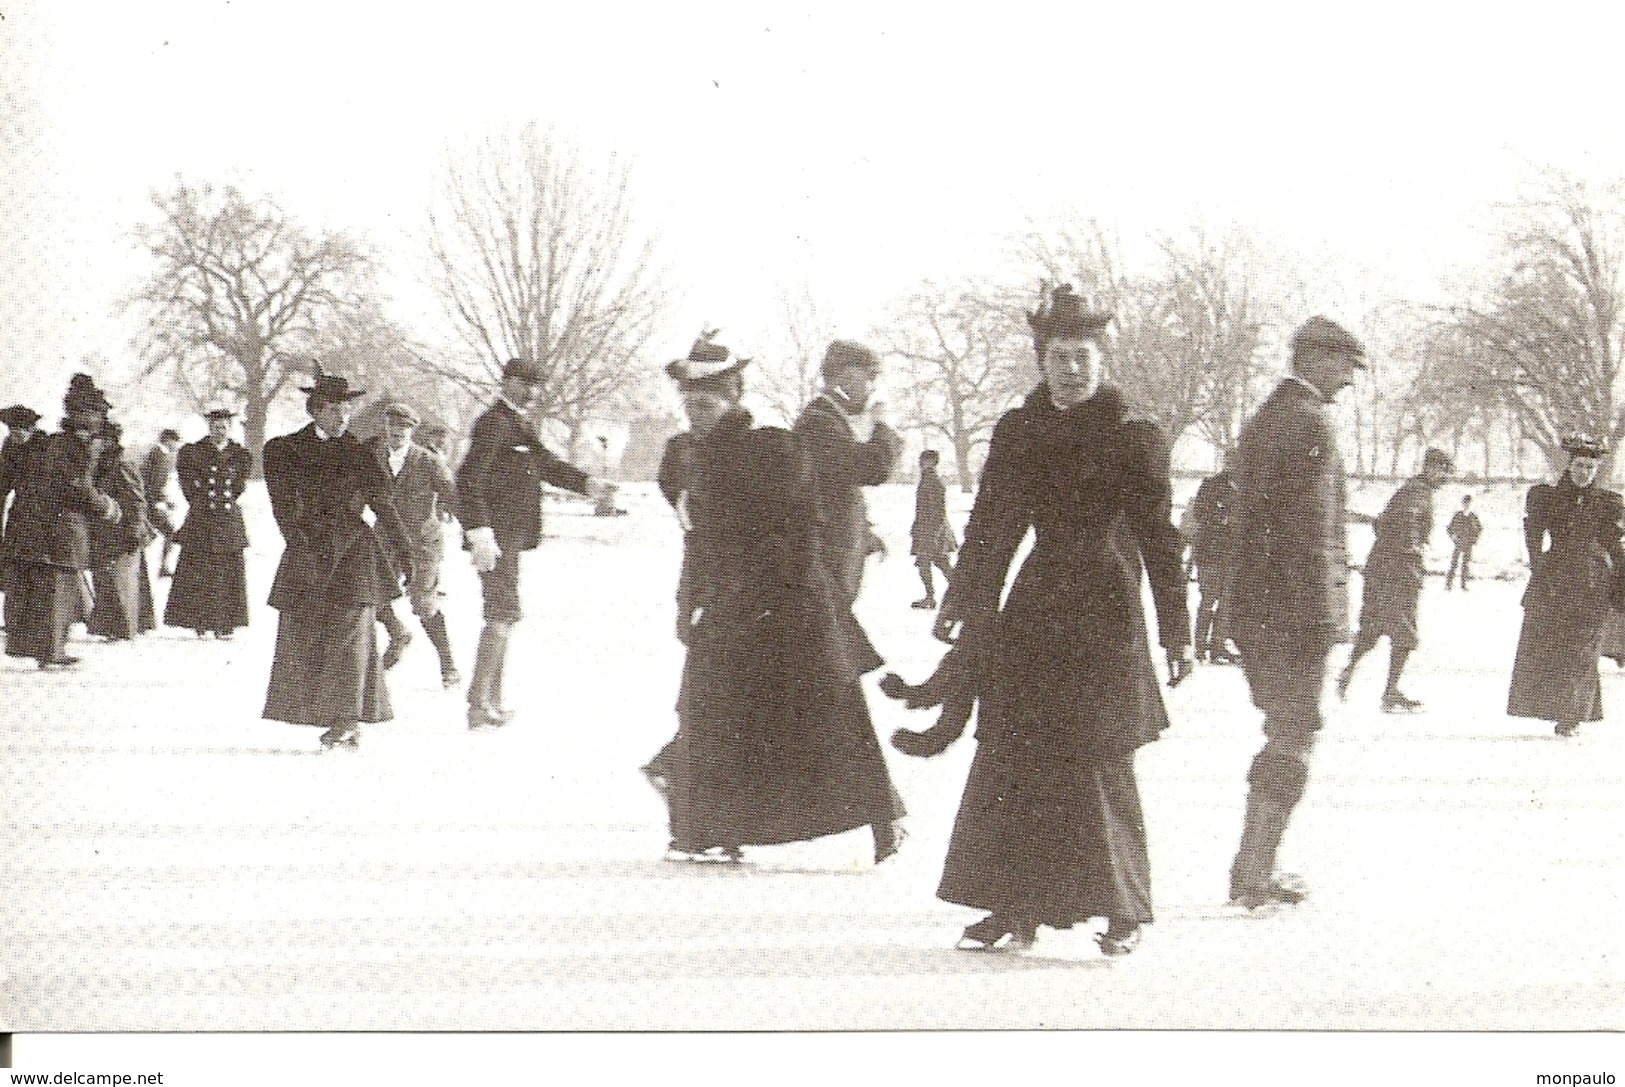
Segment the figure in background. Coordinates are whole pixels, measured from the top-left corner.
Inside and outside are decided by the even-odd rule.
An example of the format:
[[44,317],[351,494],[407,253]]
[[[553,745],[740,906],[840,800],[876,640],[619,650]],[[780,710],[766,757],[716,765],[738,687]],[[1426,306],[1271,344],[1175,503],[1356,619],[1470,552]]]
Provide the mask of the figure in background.
[[1301,902],[1305,894],[1301,882],[1275,873],[1277,852],[1289,819],[1306,790],[1311,751],[1322,724],[1320,701],[1332,647],[1349,639],[1345,474],[1329,406],[1340,391],[1353,383],[1354,370],[1365,368],[1363,345],[1336,322],[1316,316],[1301,324],[1291,340],[1291,372],[1245,424],[1230,465],[1238,490],[1233,523],[1229,591],[1223,603],[1230,635],[1238,643],[1253,702],[1264,714],[1265,744],[1250,764],[1243,832],[1230,873],[1230,901],[1249,910]]
[[[978,696],[976,747],[936,894],[945,901],[989,911],[962,933],[962,948],[1029,947],[1041,925],[1064,929],[1097,917],[1108,923],[1097,939],[1106,955],[1126,954],[1138,944],[1142,925],[1153,920],[1146,835],[1134,764],[1135,752],[1169,726],[1151,653],[1140,585],[1148,577],[1172,683],[1180,682],[1192,669],[1183,543],[1171,519],[1170,445],[1161,427],[1103,379],[1108,363],[1110,314],[1090,312],[1065,285],[1045,294],[1029,318],[1043,379],[1021,406],[1004,414],[995,430],[954,575],[933,630],[940,639],[959,641],[944,663],[959,654],[970,663],[959,669]],[[1036,540],[1000,607],[1010,564],[1030,528]]]
[[143,490],[147,498],[149,523],[163,542],[159,557],[159,578],[173,577],[172,554],[180,548],[176,536],[179,525],[176,516],[176,505],[171,489],[176,470],[177,454],[180,444],[180,435],[173,429],[167,428],[161,431],[155,444],[143,460],[141,475]]
[[[461,683],[461,676],[455,665],[441,604],[440,568],[444,555],[444,522],[456,507],[456,487],[443,458],[414,442],[414,434],[422,419],[408,404],[396,402],[385,408],[383,432],[371,440],[372,451],[391,480],[392,501],[413,543],[415,575],[409,587],[409,602],[438,656],[442,685],[449,689]],[[378,605],[378,617],[391,638],[381,658],[385,671],[395,666],[413,636],[387,601]]]
[[1447,524],[1446,532],[1454,545],[1446,578],[1445,589],[1450,591],[1459,571],[1460,590],[1466,592],[1471,579],[1470,568],[1473,550],[1482,533],[1482,521],[1472,509],[1472,495],[1463,495],[1460,508]]
[[87,621],[87,633],[114,641],[129,640],[156,627],[156,616],[145,550],[155,536],[147,516],[148,503],[139,472],[126,458],[120,425],[110,420],[105,423],[103,433],[105,447],[100,458],[97,475],[97,488],[117,501],[122,515],[116,523],[103,520],[91,524],[91,570],[95,602]]
[[1554,722],[1554,734],[1562,738],[1575,735],[1581,723],[1602,719],[1598,659],[1609,610],[1625,606],[1625,499],[1618,493],[1595,485],[1607,447],[1597,440],[1577,433],[1562,442],[1570,460],[1557,484],[1536,484],[1527,493],[1524,533],[1532,573],[1522,600],[1524,614],[1508,695],[1508,715]]
[[1237,493],[1234,477],[1226,470],[1222,469],[1202,481],[1187,510],[1184,521],[1184,533],[1191,547],[1191,562],[1198,580],[1199,598],[1195,619],[1194,650],[1196,660],[1224,664],[1234,663],[1238,658],[1229,649],[1222,608],[1222,601],[1228,579],[1231,542],[1231,519]]
[[265,482],[272,513],[286,544],[267,601],[280,615],[263,716],[267,719],[325,729],[318,738],[324,749],[359,746],[360,724],[392,720],[393,714],[377,647],[376,609],[399,596],[401,577],[410,585],[414,576],[412,543],[394,508],[388,477],[371,451],[347,431],[354,401],[364,395],[343,377],[318,371],[312,386],[304,388],[310,423],[299,431],[268,440],[264,449]]
[[252,460],[247,448],[230,437],[235,411],[221,406],[205,412],[209,435],[180,449],[176,459],[178,483],[188,506],[186,517],[175,538],[181,548],[164,613],[164,625],[194,630],[199,638],[212,631],[216,638],[230,640],[236,629],[249,625],[244,552],[249,543],[239,501],[248,483]]
[[31,439],[6,527],[6,554],[12,570],[7,602],[12,606],[5,651],[11,657],[33,657],[41,670],[59,670],[79,665],[80,659],[65,652],[70,625],[89,616],[91,603],[86,574],[90,564],[90,530],[93,522],[117,523],[123,514],[117,501],[96,486],[100,459],[106,442],[103,434],[110,403],[88,374],[74,374],[64,401],[65,415],[60,432]]
[[1419,641],[1418,604],[1425,577],[1423,557],[1434,524],[1433,495],[1455,471],[1451,458],[1440,449],[1428,448],[1424,454],[1420,473],[1403,484],[1392,496],[1375,523],[1375,537],[1364,567],[1359,627],[1348,662],[1337,677],[1338,698],[1345,697],[1358,664],[1383,635],[1390,639],[1389,673],[1380,703],[1384,712],[1415,712],[1422,709],[1422,703],[1405,695],[1398,686],[1407,662]]
[[934,577],[934,570],[940,570],[945,580],[951,582],[952,572],[950,557],[959,545],[947,518],[945,486],[937,472],[940,457],[936,450],[926,449],[919,455],[919,478],[916,491],[915,516],[911,529],[912,543],[911,552],[925,592],[924,597],[911,605],[924,611],[937,607]]
[[20,487],[32,441],[41,434],[37,424],[42,416],[23,404],[13,404],[0,410],[0,422],[6,426],[7,432],[4,442],[0,446],[0,594],[4,594],[3,628],[11,628],[15,595],[10,590],[11,564],[7,556],[6,533],[8,502]]

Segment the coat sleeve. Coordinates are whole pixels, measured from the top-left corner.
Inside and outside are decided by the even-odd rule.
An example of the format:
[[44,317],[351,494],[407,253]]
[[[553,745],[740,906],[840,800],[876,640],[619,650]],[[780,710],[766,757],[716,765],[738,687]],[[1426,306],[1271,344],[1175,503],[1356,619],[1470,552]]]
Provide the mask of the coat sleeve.
[[376,529],[393,556],[397,570],[404,573],[411,570],[413,551],[410,537],[393,502],[390,477],[379,464],[373,452],[364,448],[359,459],[358,470],[362,480],[362,496],[367,506],[372,509],[376,519]]
[[202,490],[201,482],[198,478],[195,464],[197,449],[191,445],[181,447],[177,454],[176,463],[178,484],[184,498],[189,505],[196,504]]
[[279,438],[268,442],[263,449],[264,478],[274,520],[287,543],[303,542],[306,537],[303,521],[305,512],[297,490],[294,486],[287,442]]
[[492,416],[486,413],[477,419],[470,436],[470,446],[456,473],[456,485],[459,498],[458,516],[465,531],[492,526],[491,507],[486,491],[492,476],[492,466],[499,442]]
[[1188,603],[1188,583],[1183,566],[1183,538],[1172,521],[1172,504],[1170,447],[1160,427],[1150,421],[1135,421],[1124,426],[1125,444],[1128,452],[1122,498],[1127,520],[1143,559],[1157,614],[1160,644],[1167,649],[1180,649],[1190,644],[1191,630]]
[[252,459],[247,449],[240,445],[234,444],[229,447],[234,470],[232,473],[231,498],[235,501],[241,498],[246,489],[251,471]]
[[1546,505],[1544,488],[1538,485],[1531,488],[1526,497],[1525,517],[1523,523],[1524,538],[1530,566],[1533,568],[1545,551],[1545,538],[1548,530]]
[[1008,570],[1016,550],[1033,522],[1032,501],[1024,474],[1022,422],[1018,410],[1007,413],[996,426],[956,568],[940,614],[969,624],[984,620],[996,612]]
[[901,443],[897,433],[883,424],[877,424],[868,442],[857,442],[846,423],[831,412],[809,410],[803,414],[796,428],[814,461],[812,469],[824,487],[873,486],[885,483],[890,475]]

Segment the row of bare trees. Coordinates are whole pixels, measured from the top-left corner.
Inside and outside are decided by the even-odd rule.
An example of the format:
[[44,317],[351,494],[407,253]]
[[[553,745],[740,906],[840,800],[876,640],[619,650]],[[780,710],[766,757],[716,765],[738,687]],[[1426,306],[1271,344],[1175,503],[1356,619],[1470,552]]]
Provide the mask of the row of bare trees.
[[[662,415],[658,363],[648,356],[652,338],[667,327],[673,292],[650,237],[636,231],[626,164],[591,167],[578,150],[533,125],[450,160],[428,219],[426,264],[455,348],[430,349],[391,319],[378,298],[376,259],[361,240],[345,232],[309,233],[269,200],[182,182],[153,196],[158,218],[137,232],[152,261],[150,274],[130,301],[145,317],[143,378],[162,377],[198,406],[227,396],[243,407],[247,442],[258,456],[271,412],[319,363],[407,396],[445,418],[462,419],[491,392],[508,357],[530,358],[546,377],[536,418],[557,425],[572,445],[590,418]],[[1032,230],[1011,245],[1021,278],[924,282],[895,301],[870,340],[888,355],[898,421],[950,456],[961,487],[971,489],[994,424],[1037,380],[1026,313],[1038,280],[1065,281],[1116,316],[1111,378],[1180,440],[1224,455],[1282,367],[1286,337],[1307,311],[1315,277],[1238,228],[1160,236],[1132,263],[1120,241],[1094,221]],[[1420,306],[1393,299],[1372,301],[1360,322],[1380,364],[1352,401],[1356,471],[1403,471],[1425,444],[1479,453],[1484,471],[1522,471],[1526,444],[1556,463],[1563,434],[1578,428],[1618,443],[1625,434],[1620,384],[1625,332],[1620,277],[1625,257],[1625,200],[1618,188],[1594,190],[1564,175],[1543,173],[1525,198],[1497,212],[1502,245],[1495,272],[1448,304]],[[832,335],[810,286],[785,290],[780,315],[752,373],[755,394],[786,421],[816,390],[819,358]]]

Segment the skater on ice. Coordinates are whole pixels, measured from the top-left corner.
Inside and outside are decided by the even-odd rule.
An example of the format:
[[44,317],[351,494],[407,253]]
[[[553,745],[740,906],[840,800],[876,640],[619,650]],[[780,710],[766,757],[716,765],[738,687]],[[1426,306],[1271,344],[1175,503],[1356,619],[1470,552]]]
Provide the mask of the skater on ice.
[[109,419],[103,429],[104,448],[98,464],[97,487],[117,501],[121,512],[117,523],[102,520],[91,523],[91,569],[94,603],[86,622],[87,633],[113,641],[129,640],[156,627],[155,609],[145,550],[155,536],[148,518],[148,503],[138,469],[125,458],[122,427]]
[[548,450],[528,415],[546,379],[532,360],[512,358],[504,366],[501,387],[495,402],[473,423],[469,447],[454,477],[465,541],[482,584],[484,620],[467,693],[467,725],[472,730],[502,727],[518,714],[504,698],[504,675],[513,626],[523,617],[520,593],[520,560],[523,552],[536,549],[542,537],[542,496],[544,482],[594,498],[600,485],[578,468]]
[[163,618],[166,626],[192,629],[199,638],[210,632],[218,639],[230,639],[236,630],[249,624],[244,551],[249,543],[239,502],[249,480],[251,465],[249,450],[229,436],[236,411],[220,405],[205,413],[208,435],[179,449],[176,460],[178,483],[189,508],[175,539],[181,548]]
[[935,571],[940,570],[946,582],[952,579],[951,555],[959,545],[947,520],[945,487],[936,469],[941,457],[935,450],[927,449],[919,455],[919,478],[916,489],[914,522],[911,527],[911,551],[925,594],[911,606],[917,609],[930,610],[936,607]]
[[14,596],[10,590],[11,563],[7,556],[5,541],[8,503],[21,485],[30,442],[41,433],[38,428],[39,414],[23,404],[14,404],[0,410],[0,422],[6,426],[7,432],[4,442],[0,446],[0,595],[4,596],[4,628],[11,628]]
[[313,385],[305,388],[310,425],[265,443],[265,481],[273,515],[285,542],[268,601],[280,614],[263,716],[268,719],[324,729],[319,738],[323,749],[358,746],[361,724],[392,720],[393,714],[377,647],[377,608],[400,596],[399,580],[412,584],[414,547],[392,504],[389,478],[372,453],[347,430],[354,401],[365,395],[344,377],[317,371]]
[[1349,637],[1345,474],[1329,407],[1340,391],[1352,384],[1355,369],[1365,369],[1364,348],[1353,335],[1336,323],[1318,315],[1304,322],[1291,338],[1291,374],[1281,381],[1243,428],[1231,466],[1238,488],[1234,522],[1230,587],[1223,605],[1231,635],[1238,644],[1253,703],[1263,712],[1266,742],[1250,764],[1243,831],[1229,875],[1229,900],[1248,909],[1301,902],[1306,892],[1295,879],[1276,874],[1276,854],[1290,818],[1306,789],[1311,751],[1322,725],[1320,702],[1330,651]]
[[172,558],[180,546],[175,538],[179,525],[176,519],[176,505],[173,492],[180,438],[179,433],[171,428],[164,428],[142,462],[141,477],[144,492],[147,498],[149,523],[162,541],[157,576],[163,578],[173,577]]
[[1459,581],[1462,592],[1466,592],[1471,578],[1470,568],[1473,550],[1482,534],[1483,528],[1481,520],[1472,509],[1472,495],[1463,495],[1460,508],[1447,524],[1446,533],[1454,545],[1446,577],[1445,587],[1448,592],[1459,574]]
[[1222,469],[1201,482],[1188,508],[1182,526],[1190,547],[1190,559],[1196,575],[1199,593],[1195,621],[1194,644],[1195,660],[1219,664],[1234,664],[1238,658],[1230,650],[1221,603],[1227,581],[1231,546],[1231,519],[1237,491],[1233,476]]
[[1507,714],[1553,722],[1556,737],[1574,737],[1582,723],[1603,719],[1598,659],[1609,613],[1625,604],[1625,501],[1619,493],[1595,485],[1601,464],[1609,451],[1603,442],[1577,433],[1566,438],[1561,448],[1570,455],[1567,468],[1557,483],[1531,486],[1526,498],[1524,532],[1531,572],[1522,600],[1524,613],[1508,695]]
[[1399,685],[1404,669],[1419,640],[1419,602],[1425,576],[1423,557],[1433,529],[1433,496],[1455,470],[1451,458],[1441,450],[1429,447],[1424,454],[1420,473],[1399,487],[1375,522],[1375,538],[1364,567],[1361,612],[1350,658],[1336,680],[1339,698],[1345,697],[1359,663],[1383,635],[1389,638],[1389,667],[1380,705],[1384,712],[1415,712],[1422,709],[1422,703],[1404,694]]
[[[393,503],[414,545],[414,575],[408,593],[410,605],[437,655],[441,684],[448,689],[459,685],[462,677],[456,668],[443,613],[440,569],[444,554],[444,523],[456,506],[455,484],[442,457],[414,442],[414,432],[423,420],[410,405],[395,401],[384,410],[384,430],[369,443],[382,468],[390,475]],[[394,667],[414,637],[387,601],[378,607],[378,617],[390,637],[381,662],[386,671]]]
[[851,620],[847,597],[819,556],[819,512],[805,450],[792,434],[777,428],[758,428],[741,404],[743,361],[707,333],[667,370],[676,381],[692,428],[692,460],[681,502],[691,529],[686,538],[678,637],[688,647],[679,696],[679,735],[663,756],[674,856],[739,858],[743,847],[803,841],[870,826],[876,864],[894,853],[901,838],[896,822],[903,815],[871,722],[859,676],[872,649]]
[[60,432],[36,436],[28,444],[6,527],[5,552],[11,573],[6,596],[9,609],[6,655],[33,658],[41,670],[52,671],[76,667],[82,659],[66,653],[69,627],[89,617],[91,602],[85,575],[90,566],[90,535],[93,524],[118,522],[123,514],[117,500],[97,487],[99,465],[106,445],[104,429],[111,404],[88,374],[74,374],[64,401],[65,414]]
[[[1137,748],[1157,739],[1169,725],[1151,652],[1141,594],[1142,576],[1149,576],[1159,637],[1176,684],[1192,669],[1189,614],[1180,535],[1171,521],[1170,442],[1160,426],[1106,382],[1109,314],[1091,312],[1065,285],[1045,293],[1029,320],[1043,381],[995,429],[955,573],[933,630],[939,638],[952,641],[979,700],[974,754],[937,893],[942,900],[988,911],[962,933],[962,948],[1030,947],[1040,926],[1067,928],[1103,917],[1108,925],[1096,940],[1109,956],[1130,952],[1153,917],[1145,828],[1134,764]],[[1011,562],[1029,528],[1037,538],[1001,609],[999,601]]]

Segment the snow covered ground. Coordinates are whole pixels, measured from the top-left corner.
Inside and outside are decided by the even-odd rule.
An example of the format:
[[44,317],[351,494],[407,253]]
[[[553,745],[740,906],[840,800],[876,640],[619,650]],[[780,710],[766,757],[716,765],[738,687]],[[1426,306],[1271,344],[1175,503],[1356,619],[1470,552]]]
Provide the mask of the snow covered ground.
[[[527,617],[517,630],[508,682],[521,717],[503,731],[468,734],[460,692],[444,692],[422,636],[389,677],[398,720],[366,728],[360,752],[319,755],[315,731],[260,720],[276,615],[258,604],[251,627],[226,644],[167,629],[128,645],[79,644],[86,663],[73,674],[43,674],[8,658],[0,675],[1,1028],[15,1031],[1137,1028],[1620,1030],[1625,1018],[1625,677],[1603,663],[1607,720],[1562,743],[1542,724],[1503,715],[1523,582],[1483,580],[1464,596],[1431,577],[1423,601],[1423,638],[1406,687],[1429,706],[1424,716],[1384,716],[1377,708],[1386,652],[1370,658],[1317,749],[1310,791],[1288,834],[1282,865],[1307,877],[1314,895],[1302,908],[1262,921],[1221,906],[1259,721],[1239,670],[1208,666],[1168,696],[1174,729],[1139,755],[1158,915],[1137,955],[1106,962],[1086,932],[1049,933],[1025,958],[950,950],[971,913],[935,900],[935,882],[972,747],[968,739],[937,761],[890,758],[912,831],[900,857],[873,869],[866,833],[752,852],[741,870],[663,864],[663,808],[636,769],[671,734],[680,649],[670,632],[679,540],[675,522],[651,487],[626,488],[627,518],[593,519],[579,503],[550,503],[548,540],[524,565]],[[872,563],[859,614],[894,669],[918,679],[938,658],[906,547],[912,489],[877,488],[870,505],[892,555]],[[1483,573],[1519,571],[1518,494],[1481,494]],[[478,631],[479,587],[464,554],[446,560],[449,628],[466,672]],[[250,598],[263,602],[280,545],[258,490],[251,495]],[[878,730],[925,724],[874,695]],[[1393,485],[1358,490],[1353,506],[1375,515]],[[1451,486],[1438,497],[1441,527],[1463,492]],[[950,493],[961,524],[969,498]]]

